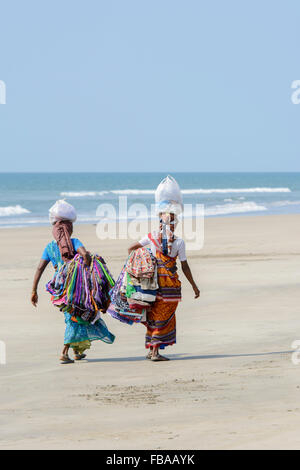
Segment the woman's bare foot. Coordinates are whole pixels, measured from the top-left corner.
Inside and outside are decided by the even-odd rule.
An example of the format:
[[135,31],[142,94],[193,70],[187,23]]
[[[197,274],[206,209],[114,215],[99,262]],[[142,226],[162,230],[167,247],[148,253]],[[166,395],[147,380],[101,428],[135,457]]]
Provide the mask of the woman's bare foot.
[[151,359],[154,363],[155,362],[169,361],[169,359],[165,357],[160,355],[159,353],[159,349],[158,347],[154,347],[153,350]]
[[73,364],[75,361],[71,359],[70,359],[68,355],[62,355],[60,358],[61,364]]
[[155,355],[154,354],[151,358],[151,361],[156,362],[158,362],[169,361],[170,359],[164,356],[162,356],[159,354]]
[[79,361],[86,358],[86,354],[81,354],[77,352],[74,351],[74,359],[77,361]]

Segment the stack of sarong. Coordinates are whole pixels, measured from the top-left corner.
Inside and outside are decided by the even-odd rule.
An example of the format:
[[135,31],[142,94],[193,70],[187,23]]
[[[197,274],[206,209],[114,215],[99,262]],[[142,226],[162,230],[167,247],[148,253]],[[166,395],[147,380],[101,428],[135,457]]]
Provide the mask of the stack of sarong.
[[52,303],[65,313],[69,313],[74,319],[78,318],[85,322],[94,324],[100,317],[101,310],[106,311],[110,301],[110,297],[109,292],[114,285],[114,281],[102,257],[97,255],[93,255],[90,267],[86,266],[82,256],[76,255],[73,260],[64,264],[55,275],[53,279],[46,285],[46,289],[52,296]]
[[111,292],[111,303],[107,311],[112,317],[124,323],[130,324],[144,322],[146,321],[147,313],[151,308],[156,299],[158,287],[157,276],[157,267],[156,260],[148,248],[141,248],[131,253],[114,287]]

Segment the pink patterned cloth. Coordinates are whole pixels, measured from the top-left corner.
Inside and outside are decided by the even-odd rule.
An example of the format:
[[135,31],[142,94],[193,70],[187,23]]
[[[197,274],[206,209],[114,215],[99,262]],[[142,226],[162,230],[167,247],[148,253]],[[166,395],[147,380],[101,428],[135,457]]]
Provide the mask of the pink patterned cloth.
[[136,278],[150,278],[154,275],[155,269],[155,262],[152,257],[150,251],[146,248],[139,248],[131,253],[128,259],[126,266],[126,270],[128,273]]

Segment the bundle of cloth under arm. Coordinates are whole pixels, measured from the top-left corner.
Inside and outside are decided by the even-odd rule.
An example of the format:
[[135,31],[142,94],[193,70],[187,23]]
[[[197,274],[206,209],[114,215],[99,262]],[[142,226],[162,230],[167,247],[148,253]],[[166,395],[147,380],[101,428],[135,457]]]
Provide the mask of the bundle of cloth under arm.
[[114,281],[102,257],[93,254],[90,267],[87,267],[84,262],[83,257],[77,254],[71,262],[66,262],[59,270],[51,281],[46,285],[46,289],[52,296],[52,303],[59,308],[62,312],[71,314],[75,321],[78,317],[82,320],[93,324],[100,316],[100,310],[106,311],[110,301],[110,297],[109,292],[114,285]]
[[143,322],[146,321],[147,313],[155,301],[158,289],[157,274],[157,267],[156,260],[151,251],[146,248],[141,248],[131,253],[114,287],[110,293],[111,299],[111,303],[107,311],[112,317],[124,323],[130,324]]

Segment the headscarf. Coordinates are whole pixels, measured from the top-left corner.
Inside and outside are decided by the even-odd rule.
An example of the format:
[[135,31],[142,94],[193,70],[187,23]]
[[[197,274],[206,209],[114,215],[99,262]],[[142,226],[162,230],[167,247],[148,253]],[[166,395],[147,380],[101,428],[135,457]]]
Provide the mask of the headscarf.
[[66,220],[62,220],[56,222],[53,227],[53,236],[57,243],[60,251],[63,262],[67,262],[74,258],[75,254],[72,242],[71,237],[73,230],[73,222]]
[[174,234],[177,223],[177,218],[174,213],[160,213],[160,232],[159,239],[162,249],[162,253],[166,255],[171,255],[172,246],[175,238]]

